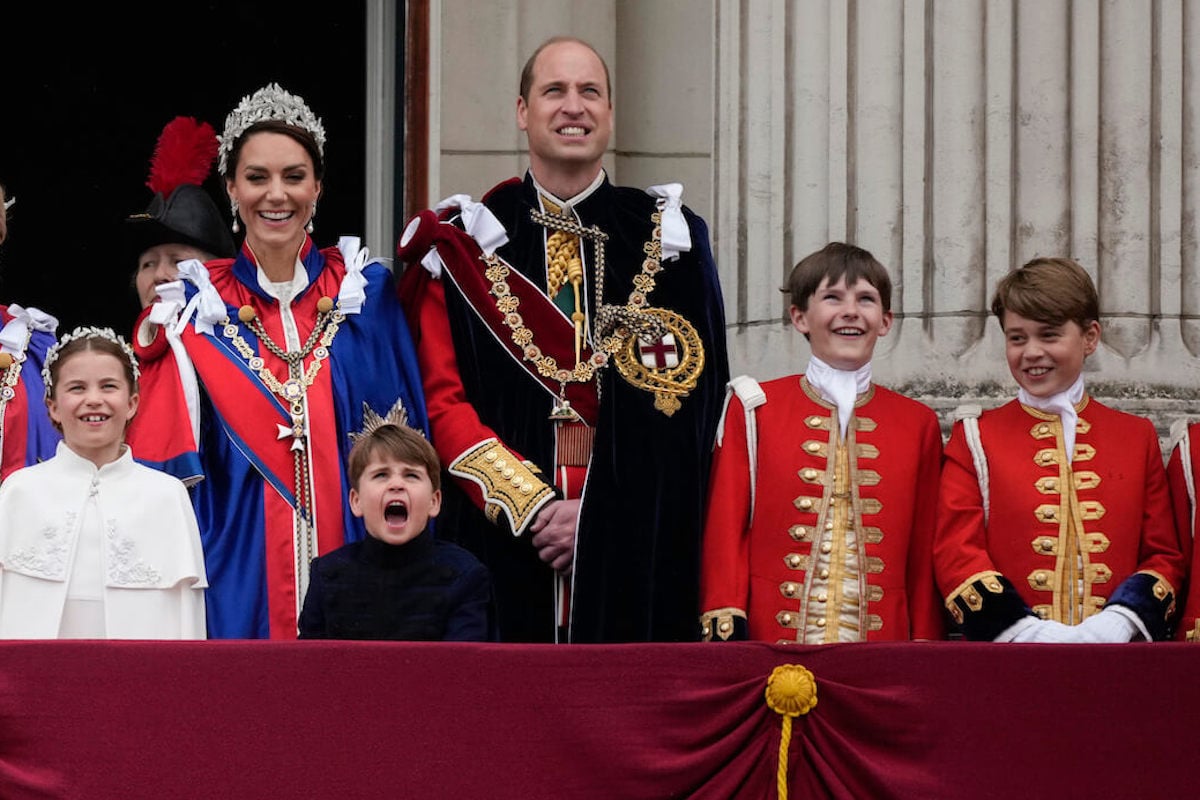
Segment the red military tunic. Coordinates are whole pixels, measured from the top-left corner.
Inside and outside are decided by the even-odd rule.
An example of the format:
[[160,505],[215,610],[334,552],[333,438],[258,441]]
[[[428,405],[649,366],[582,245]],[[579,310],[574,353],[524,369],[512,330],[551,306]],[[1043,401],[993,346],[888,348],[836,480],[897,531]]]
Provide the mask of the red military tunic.
[[[1012,401],[979,416],[978,425],[986,461],[989,511],[986,518],[975,460],[968,445],[963,422],[956,422],[946,449],[941,482],[938,529],[934,551],[937,582],[955,619],[997,608],[1004,578],[1037,616],[1073,626],[1099,611],[1127,577],[1142,573],[1150,590],[1139,610],[1155,606],[1160,629],[1174,609],[1173,598],[1184,577],[1185,560],[1175,528],[1157,432],[1148,419],[1113,410],[1086,396],[1079,405],[1074,459],[1066,459],[1060,418]],[[1011,625],[1011,608],[990,629]]]
[[1197,562],[1194,544],[1197,505],[1195,491],[1195,475],[1200,462],[1200,453],[1196,452],[1200,444],[1196,434],[1200,431],[1200,423],[1189,423],[1180,433],[1171,450],[1167,467],[1168,479],[1177,528],[1185,551],[1189,554],[1190,567],[1187,596],[1178,630],[1178,638],[1196,642],[1200,633],[1200,590],[1195,589],[1200,571],[1200,566]]
[[761,384],[767,400],[754,410],[757,469],[751,474],[744,404],[738,396],[731,396],[715,453],[703,547],[700,618],[707,639],[740,638],[744,619],[749,639],[785,643],[935,639],[943,635],[943,614],[933,578],[931,552],[942,441],[936,414],[925,405],[877,385],[860,395],[843,441],[835,407],[821,398],[802,376],[790,376]]

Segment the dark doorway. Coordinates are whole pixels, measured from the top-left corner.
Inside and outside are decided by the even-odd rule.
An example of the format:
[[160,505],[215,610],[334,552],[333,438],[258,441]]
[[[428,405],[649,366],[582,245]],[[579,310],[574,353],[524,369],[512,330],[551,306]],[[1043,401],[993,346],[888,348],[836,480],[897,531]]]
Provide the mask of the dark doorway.
[[[305,99],[327,128],[327,172],[314,237],[319,246],[333,245],[340,234],[364,233],[365,3],[350,2],[315,5],[228,1],[192,3],[19,3],[0,25],[0,51],[5,53],[3,107],[0,111],[0,180],[17,201],[9,215],[9,239],[0,249],[0,302],[36,306],[60,318],[60,334],[82,324],[107,325],[127,335],[138,309],[130,284],[134,263],[120,247],[125,216],[145,210],[152,196],[145,184],[154,147],[163,126],[176,115],[192,116],[209,122],[220,134],[227,113],[244,97],[272,80]],[[213,175],[206,185],[221,209],[227,208],[223,184]]]

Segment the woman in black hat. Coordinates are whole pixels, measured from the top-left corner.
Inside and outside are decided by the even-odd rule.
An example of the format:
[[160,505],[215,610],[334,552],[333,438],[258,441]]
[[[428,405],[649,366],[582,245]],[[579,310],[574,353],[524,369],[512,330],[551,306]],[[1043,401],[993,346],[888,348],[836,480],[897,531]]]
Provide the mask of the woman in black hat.
[[207,262],[219,258],[232,258],[236,251],[227,224],[210,196],[202,186],[217,155],[218,143],[215,132],[209,124],[182,115],[168,123],[161,133],[153,156],[147,186],[156,193],[144,212],[127,216],[126,233],[127,252],[137,261],[132,280],[142,309],[156,302],[158,285],[176,280],[179,263],[191,259]]

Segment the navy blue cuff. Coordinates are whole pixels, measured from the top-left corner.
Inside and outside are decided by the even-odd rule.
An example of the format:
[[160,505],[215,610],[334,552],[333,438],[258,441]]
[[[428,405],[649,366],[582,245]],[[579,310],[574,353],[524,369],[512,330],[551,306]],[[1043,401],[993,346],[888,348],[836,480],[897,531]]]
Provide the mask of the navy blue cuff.
[[967,583],[946,601],[946,606],[955,622],[960,625],[965,638],[972,641],[994,641],[998,635],[1024,617],[1034,614],[1024,602],[1010,581],[998,573],[984,573]]
[[1136,613],[1154,641],[1163,641],[1171,638],[1170,622],[1175,610],[1175,594],[1172,587],[1163,579],[1149,572],[1137,572],[1124,580],[1109,599],[1106,605],[1118,605],[1128,608]]

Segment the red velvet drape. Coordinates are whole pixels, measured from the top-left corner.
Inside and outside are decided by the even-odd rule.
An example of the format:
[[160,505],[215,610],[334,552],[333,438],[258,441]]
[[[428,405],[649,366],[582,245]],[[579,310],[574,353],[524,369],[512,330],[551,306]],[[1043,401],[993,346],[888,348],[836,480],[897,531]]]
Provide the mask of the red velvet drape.
[[0,798],[394,798],[774,798],[781,719],[763,700],[767,678],[778,664],[801,664],[816,677],[817,706],[792,724],[788,798],[1014,798],[1018,797],[1185,798],[1200,793],[1195,754],[1200,702],[1200,649],[1187,644],[1015,645],[944,643],[862,644],[796,648],[753,643],[591,646],[212,641],[208,642],[9,642],[0,644]]

